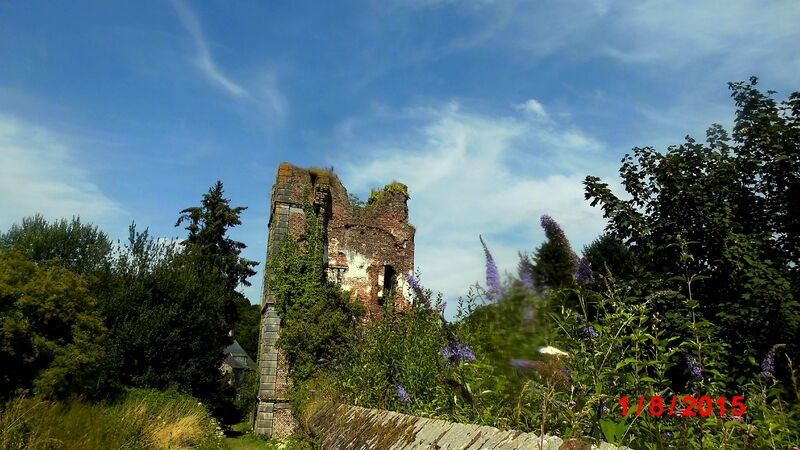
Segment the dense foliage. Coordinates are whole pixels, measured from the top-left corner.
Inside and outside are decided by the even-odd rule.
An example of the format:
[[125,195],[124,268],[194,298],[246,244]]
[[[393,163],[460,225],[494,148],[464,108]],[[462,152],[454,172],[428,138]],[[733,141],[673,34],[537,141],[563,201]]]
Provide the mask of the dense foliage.
[[[799,360],[800,299],[800,213],[798,209],[800,190],[800,93],[792,93],[789,100],[778,104],[770,95],[756,90],[756,78],[748,83],[733,83],[729,86],[738,108],[732,137],[718,124],[708,130],[705,145],[688,137],[685,143],[661,153],[651,147],[637,148],[623,158],[620,174],[630,200],[621,200],[597,177],[586,177],[586,197],[594,205],[601,205],[609,222],[608,231],[625,243],[633,255],[639,269],[637,290],[641,296],[668,289],[699,303],[698,313],[717,324],[731,346],[728,364],[737,376],[750,369],[740,363],[742,358],[763,356],[774,344],[784,343],[795,361]],[[650,302],[650,312],[667,313],[673,308],[674,298]],[[686,316],[668,317],[669,326],[685,326]]]
[[102,362],[106,359],[107,332],[100,314],[82,276],[52,264],[37,265],[15,252],[0,252],[0,367],[0,402],[14,395],[24,395],[32,392],[51,398],[62,398],[70,394],[92,395],[100,387]]
[[229,331],[241,332],[243,343],[250,352],[257,346],[258,306],[254,307],[235,289],[251,275],[254,263],[238,256],[245,245],[227,237],[227,230],[239,223],[240,208],[231,208],[219,182],[204,196],[202,206],[184,209],[178,223],[188,221],[189,236],[179,244],[172,240],[154,239],[131,224],[128,242],[113,245],[101,230],[76,218],[51,223],[39,216],[27,218],[0,236],[0,314],[2,318],[0,366],[15,368],[2,373],[2,399],[17,394],[39,393],[45,398],[62,398],[77,394],[93,399],[112,398],[125,386],[161,389],[175,388],[205,401],[219,418],[230,423],[240,420],[250,408],[234,405],[235,394],[219,371],[223,358],[222,350],[231,343]]

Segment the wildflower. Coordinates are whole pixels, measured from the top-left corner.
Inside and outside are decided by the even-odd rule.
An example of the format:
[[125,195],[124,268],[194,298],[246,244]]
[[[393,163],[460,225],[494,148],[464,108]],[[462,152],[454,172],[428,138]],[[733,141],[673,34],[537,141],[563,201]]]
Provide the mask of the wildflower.
[[419,298],[424,298],[424,293],[422,287],[418,280],[415,278],[413,274],[406,274],[405,279],[411,288],[415,295]]
[[674,432],[670,430],[666,430],[661,433],[663,438],[667,439],[671,439],[674,438]]
[[462,360],[470,362],[477,360],[471,348],[467,345],[463,345],[461,348],[461,352]]
[[396,387],[399,400],[404,403],[409,403],[412,401],[411,400],[408,394],[402,385],[398,384],[397,383]]
[[702,368],[698,363],[695,357],[691,356],[686,357],[687,364],[690,370],[692,378],[699,381],[703,379]]
[[486,280],[489,293],[494,299],[498,301],[502,300],[503,295],[500,277],[498,270],[493,258],[481,236],[479,237],[485,253],[486,261]]
[[470,346],[459,342],[455,337],[451,337],[447,345],[439,348],[442,356],[446,361],[447,365],[452,366],[462,361],[471,362],[476,360],[474,353]]
[[316,389],[311,388],[310,387],[309,392],[314,393],[316,392]]
[[597,332],[593,326],[586,326],[588,327],[584,327],[583,331],[585,336],[590,340],[593,340],[599,337],[599,333]]
[[405,278],[407,282],[408,282],[412,289],[416,290],[421,289],[421,287],[417,279],[411,274],[407,274]]
[[547,239],[568,252],[572,261],[572,272],[576,271],[578,267],[578,258],[571,249],[568,239],[558,223],[549,215],[542,215],[540,219],[540,223],[545,232]]
[[536,350],[541,354],[543,354],[555,356],[569,356],[569,354],[551,346],[546,346],[544,347],[540,347]]
[[593,273],[591,263],[585,257],[580,259],[577,270],[575,273],[575,277],[576,281],[579,285],[591,286],[594,282]]
[[540,217],[540,223],[541,227],[545,230],[547,237],[551,239],[556,236],[564,234],[560,226],[551,216],[545,214]]
[[440,315],[443,317],[444,317],[444,313],[446,308],[446,302],[441,302],[437,307],[438,310]]
[[777,348],[782,347],[784,344],[777,344],[772,346],[768,352],[760,367],[761,371],[759,375],[760,377],[765,378],[773,376],[775,371],[774,362],[775,355]]

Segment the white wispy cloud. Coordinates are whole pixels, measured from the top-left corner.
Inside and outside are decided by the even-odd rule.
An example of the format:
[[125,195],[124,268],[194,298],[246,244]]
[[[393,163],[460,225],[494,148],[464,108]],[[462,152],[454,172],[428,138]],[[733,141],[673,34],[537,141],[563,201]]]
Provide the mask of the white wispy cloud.
[[[483,280],[483,255],[477,236],[483,234],[501,269],[515,273],[518,250],[532,250],[544,239],[538,221],[541,214],[550,214],[561,223],[578,251],[601,232],[605,224],[600,211],[590,207],[583,197],[582,181],[587,174],[607,175],[615,170],[599,162],[598,151],[605,145],[571,125],[553,120],[548,123],[531,119],[527,111],[509,112],[506,116],[488,115],[464,110],[455,102],[443,106],[408,110],[383,118],[390,122],[409,121],[417,124],[399,134],[369,141],[347,140],[340,145],[357,150],[342,171],[343,182],[351,191],[364,193],[371,187],[378,187],[394,179],[408,184],[410,195],[409,208],[412,222],[418,225],[415,243],[415,262],[422,272],[426,285],[451,297],[464,294],[471,283]],[[356,130],[355,134],[370,135],[369,130]]]
[[196,49],[195,63],[198,67],[208,79],[235,97],[247,97],[251,95],[249,91],[226,76],[213,59],[203,32],[201,24],[196,14],[185,0],[169,0],[175,9],[182,24],[192,38]]
[[[748,61],[759,65],[779,63],[796,65],[800,56],[797,47],[800,31],[796,25],[800,19],[800,3],[793,1],[767,1],[748,0],[733,2],[718,0],[695,2],[687,1],[669,2],[648,0],[630,4],[618,9],[614,15],[614,27],[618,32],[613,43],[600,49],[617,59],[629,62],[669,64],[677,70],[701,59],[712,57],[718,58],[724,65],[735,65]],[[752,60],[754,56],[763,58],[759,60]],[[630,40],[627,36],[637,36]]]
[[550,116],[541,103],[535,99],[530,99],[525,102],[517,105],[516,106],[517,109],[531,114],[535,117],[542,119],[546,119]]
[[0,112],[0,189],[3,193],[0,203],[0,229],[6,229],[12,224],[24,217],[39,213],[52,220],[76,215],[93,222],[105,222],[124,212],[121,206],[102,192],[98,186],[90,180],[90,175],[76,160],[74,150],[70,147],[68,138],[45,128],[22,121]]

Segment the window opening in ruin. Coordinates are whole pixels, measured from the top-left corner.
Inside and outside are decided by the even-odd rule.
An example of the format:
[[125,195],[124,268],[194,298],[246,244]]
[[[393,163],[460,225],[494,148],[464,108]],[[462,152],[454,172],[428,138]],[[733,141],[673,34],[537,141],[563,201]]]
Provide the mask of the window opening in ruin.
[[342,284],[344,279],[344,275],[348,268],[342,267],[330,267],[328,272],[328,276],[330,281],[340,285]]
[[396,285],[395,284],[396,272],[392,265],[384,265],[384,271],[383,278],[384,282],[382,295],[378,299],[378,304],[383,305],[387,299],[394,299],[395,289]]

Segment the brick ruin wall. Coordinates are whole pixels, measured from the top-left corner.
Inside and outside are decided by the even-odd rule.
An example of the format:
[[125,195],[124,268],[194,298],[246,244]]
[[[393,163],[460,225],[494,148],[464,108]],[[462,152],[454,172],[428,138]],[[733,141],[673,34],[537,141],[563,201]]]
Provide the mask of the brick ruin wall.
[[[278,169],[276,181],[272,189],[267,249],[267,262],[270,255],[274,255],[285,236],[297,237],[303,232],[305,217],[302,205],[306,195],[316,211],[324,232],[325,246],[324,263],[328,277],[350,293],[353,300],[361,302],[368,309],[368,315],[378,315],[387,296],[393,295],[396,302],[410,302],[409,288],[404,276],[413,273],[414,241],[415,228],[408,223],[407,194],[385,190],[378,201],[363,207],[352,204],[345,188],[333,172],[320,169],[303,169],[283,162]],[[260,345],[258,357],[259,385],[254,426],[255,433],[282,438],[292,433],[295,425],[290,413],[287,393],[291,387],[286,362],[275,345],[280,329],[280,322],[269,288],[269,273],[265,266]]]

